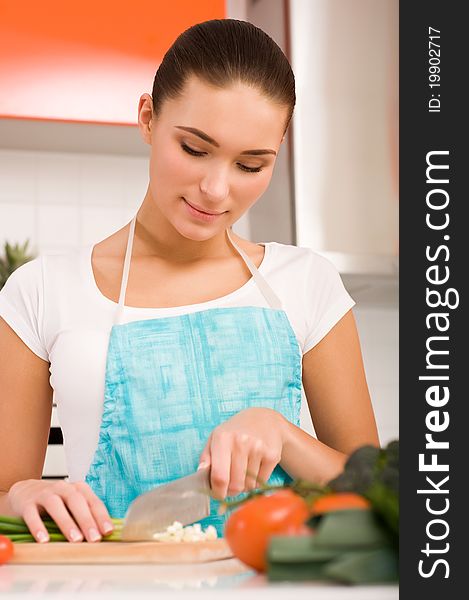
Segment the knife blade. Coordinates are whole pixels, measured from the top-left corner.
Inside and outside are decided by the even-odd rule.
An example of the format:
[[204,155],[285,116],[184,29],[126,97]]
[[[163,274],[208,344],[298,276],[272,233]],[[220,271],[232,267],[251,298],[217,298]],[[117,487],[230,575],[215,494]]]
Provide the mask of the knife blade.
[[125,516],[121,536],[122,541],[135,541],[152,540],[155,533],[164,532],[175,520],[187,525],[206,517],[210,515],[210,497],[209,468],[203,468],[188,476],[180,478],[168,484],[162,485],[140,495],[130,504]]

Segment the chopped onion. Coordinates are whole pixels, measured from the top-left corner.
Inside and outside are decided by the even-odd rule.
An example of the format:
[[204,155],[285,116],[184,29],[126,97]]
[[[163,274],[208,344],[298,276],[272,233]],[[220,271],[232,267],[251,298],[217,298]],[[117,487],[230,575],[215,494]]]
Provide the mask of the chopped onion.
[[197,542],[217,539],[217,532],[215,526],[209,525],[204,531],[199,523],[197,523],[184,527],[180,522],[176,521],[167,527],[166,531],[153,534],[153,540],[168,542]]

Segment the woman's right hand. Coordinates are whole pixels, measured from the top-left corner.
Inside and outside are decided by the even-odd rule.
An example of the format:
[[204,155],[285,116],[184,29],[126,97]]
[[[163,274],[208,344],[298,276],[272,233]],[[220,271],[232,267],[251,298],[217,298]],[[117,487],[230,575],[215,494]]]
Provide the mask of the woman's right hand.
[[80,542],[85,539],[89,542],[96,542],[101,540],[102,535],[109,534],[113,529],[113,524],[104,503],[99,499],[85,482],[72,482],[28,479],[16,482],[10,489],[8,493],[8,500],[14,512],[24,520],[37,542],[43,543],[49,541],[49,535],[41,517],[45,512],[55,522],[61,531],[70,542]]

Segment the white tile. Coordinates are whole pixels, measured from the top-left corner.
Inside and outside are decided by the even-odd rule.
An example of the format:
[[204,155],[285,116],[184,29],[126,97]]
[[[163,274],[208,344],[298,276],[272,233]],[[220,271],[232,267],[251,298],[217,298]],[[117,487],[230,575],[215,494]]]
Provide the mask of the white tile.
[[233,231],[238,235],[246,239],[251,240],[251,236],[250,215],[248,211],[242,215],[240,219],[233,224]]
[[115,156],[86,155],[82,157],[81,166],[81,182],[80,201],[83,206],[101,207],[101,206],[118,208],[124,205],[124,184],[127,172],[127,161]]
[[139,207],[143,200],[146,193],[149,181],[149,158],[127,157],[123,168],[124,179],[123,186],[123,196],[124,205],[128,206],[135,210]]
[[18,243],[22,244],[28,239],[30,240],[29,249],[34,252],[36,249],[37,240],[36,235],[36,206],[29,204],[0,202],[0,243],[3,251],[3,246],[6,241],[13,244]]
[[67,205],[78,205],[80,196],[80,188],[79,184],[80,178],[81,163],[79,154],[63,154],[42,152],[44,153],[38,153],[37,164],[37,200],[39,204],[52,205],[52,204]]
[[121,210],[122,219],[122,223],[125,224],[131,221],[131,220],[135,215],[137,213],[138,207],[134,207],[129,206],[125,207]]
[[360,336],[368,334],[371,326],[369,322],[366,318],[366,314],[355,305],[352,310]]
[[132,215],[132,216],[136,214],[144,199],[144,192],[142,195],[139,193],[135,193],[133,196],[133,202],[129,201],[125,202],[123,208],[123,214],[127,215]]
[[50,244],[44,243],[40,245],[39,251],[40,255],[63,255],[64,253],[68,253],[72,251],[75,247],[74,245],[58,244]]
[[79,244],[80,238],[80,212],[78,206],[71,206],[49,205],[38,205],[38,239],[41,251],[47,246],[60,246],[64,248],[70,248]]
[[376,412],[383,423],[383,425],[386,421],[393,422],[399,419],[399,397],[398,388],[395,386],[375,386],[371,391],[373,406]]
[[344,283],[357,304],[357,308],[367,310],[365,309],[395,310],[398,308],[399,300],[399,287],[397,278],[393,277],[389,278],[384,277],[362,276],[352,282],[349,275],[344,275]]
[[379,309],[371,307],[366,308],[355,308],[354,312],[360,334],[370,337],[373,341],[378,343],[382,341],[385,343],[398,343],[399,323],[398,309]]
[[382,385],[380,386],[370,386],[370,391],[374,410],[381,442],[384,434],[388,435],[392,434],[397,437],[399,426],[399,400],[398,387],[391,385]]
[[90,207],[84,205],[81,209],[82,229],[80,244],[88,244],[97,243],[125,225],[127,221],[123,213],[124,209],[120,208]]
[[24,152],[0,151],[0,202],[15,203],[23,202],[29,204],[35,203],[36,181],[36,156],[32,153]]
[[374,370],[372,374],[373,381],[381,385],[398,385],[399,379],[398,345],[382,344],[377,349],[374,362]]
[[362,354],[366,375],[369,381],[373,376],[376,371],[376,348],[373,347],[373,344],[368,343],[369,340],[361,338],[361,346]]
[[355,313],[367,378],[369,386],[384,385],[392,385],[397,388],[399,379],[398,366],[399,349],[398,344],[398,312],[394,309],[383,309],[367,308],[360,310],[354,310]]

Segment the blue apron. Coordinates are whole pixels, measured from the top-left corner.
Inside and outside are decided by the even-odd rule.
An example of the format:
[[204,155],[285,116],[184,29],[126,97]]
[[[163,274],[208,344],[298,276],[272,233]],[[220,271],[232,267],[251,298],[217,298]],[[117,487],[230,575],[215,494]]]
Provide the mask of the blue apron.
[[[279,300],[248,256],[234,243],[227,229],[228,239],[244,260],[269,307],[248,306],[210,309],[181,315],[137,321],[121,324],[130,265],[135,225],[135,217],[130,227],[117,313],[110,335],[107,357],[103,413],[97,448],[85,480],[105,504],[112,517],[123,518],[132,499],[154,487],[192,473],[197,469],[200,455],[213,429],[240,411],[252,407],[265,407],[278,411],[289,421],[299,427],[301,399],[301,356],[297,339]],[[214,525],[221,536],[227,515],[218,515],[219,502],[211,499],[211,515],[200,522],[203,526]],[[282,483],[292,480],[278,464],[268,483]]]

